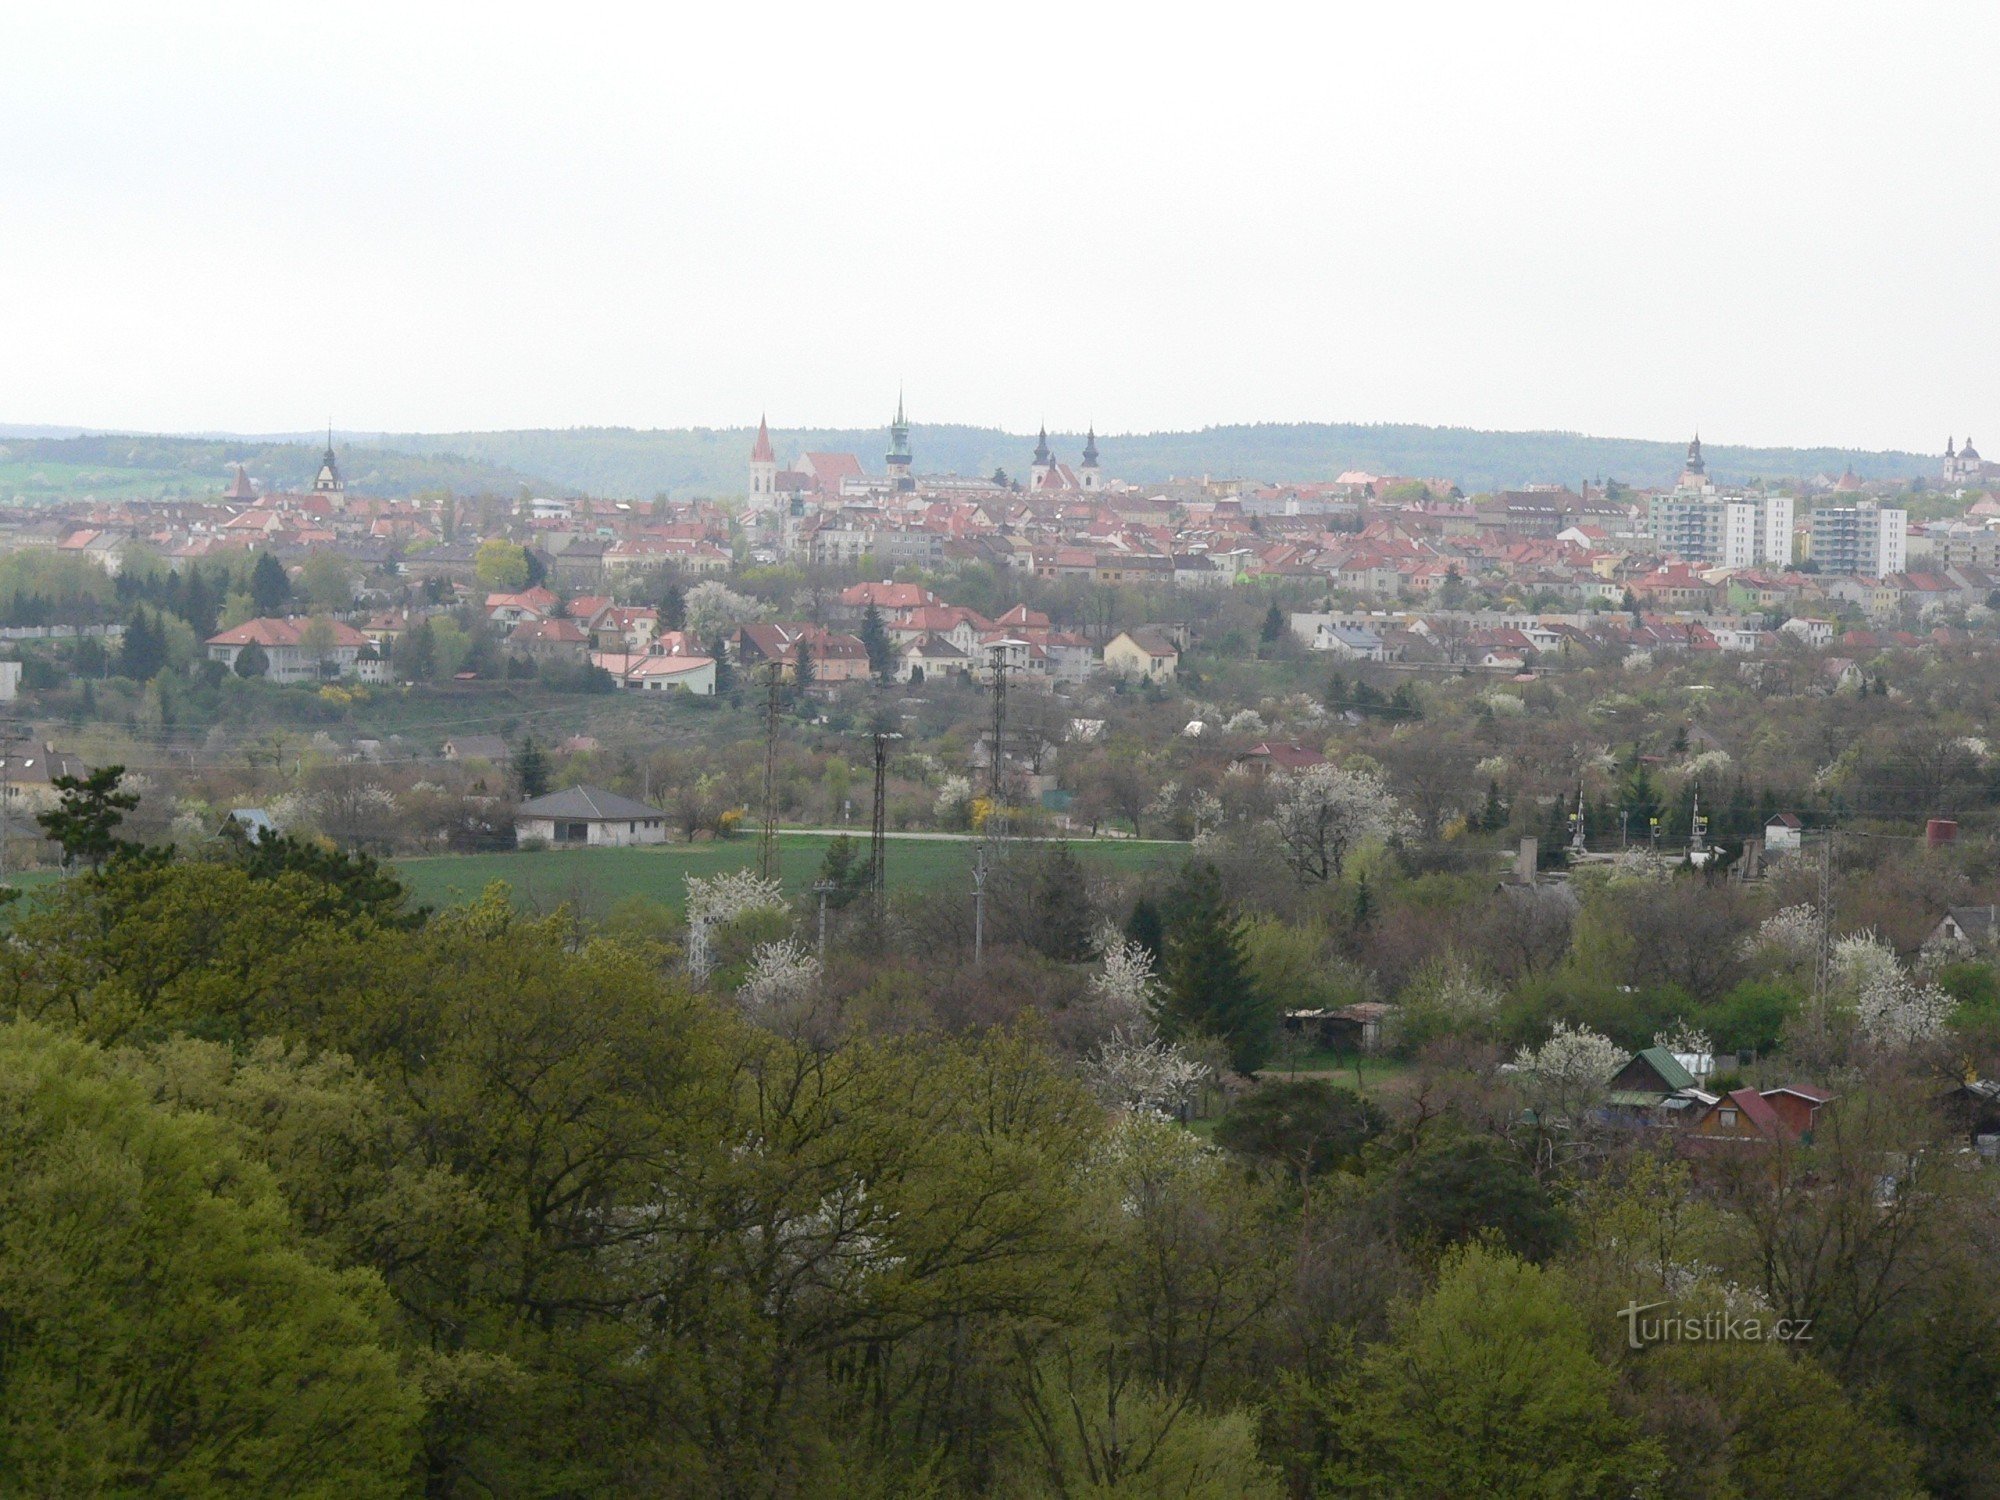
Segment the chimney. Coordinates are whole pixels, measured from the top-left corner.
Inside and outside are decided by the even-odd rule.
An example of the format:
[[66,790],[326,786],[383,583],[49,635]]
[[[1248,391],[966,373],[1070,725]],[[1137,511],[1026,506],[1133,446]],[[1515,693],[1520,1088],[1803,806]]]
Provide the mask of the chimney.
[[1533,884],[1536,878],[1538,855],[1538,839],[1534,837],[1523,837],[1520,841],[1515,868],[1515,879],[1522,883]]
[[1739,867],[1740,878],[1746,881],[1760,879],[1763,873],[1764,839],[1752,837],[1744,840],[1742,856]]

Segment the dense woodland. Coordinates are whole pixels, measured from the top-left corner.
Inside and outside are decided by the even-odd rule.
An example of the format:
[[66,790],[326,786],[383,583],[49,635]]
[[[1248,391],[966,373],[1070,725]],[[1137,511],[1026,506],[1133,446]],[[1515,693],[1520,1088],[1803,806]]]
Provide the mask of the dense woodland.
[[[1948,851],[1855,835],[1834,851],[1835,936],[1819,939],[1811,859],[1758,883],[1634,861],[1506,888],[1360,765],[1254,800],[1227,796],[1188,856],[1144,877],[1090,878],[1061,843],[1008,843],[988,880],[986,949],[974,963],[962,898],[939,891],[872,903],[852,847],[828,854],[834,912],[824,959],[809,948],[810,916],[746,874],[689,889],[689,919],[640,902],[603,916],[521,914],[499,893],[450,912],[413,911],[386,870],[313,840],[141,845],[138,800],[111,770],[72,786],[47,826],[73,873],[15,904],[0,967],[0,1200],[0,1488],[11,1494],[1170,1496],[1994,1493],[2000,1366],[2000,1202],[1952,1090],[2000,1048],[2000,980],[1979,954],[1921,955],[1917,914],[1993,881],[1995,849],[1975,835]],[[1695,1174],[1665,1131],[1610,1123],[1601,1108],[1610,1067],[1656,1037],[1724,1056],[1718,1087],[1815,1082],[1837,1098],[1813,1137]],[[1399,1000],[1389,1059],[1294,1074],[1278,1011],[1372,995]],[[1634,1304],[1807,1324],[1807,1341],[1667,1342],[1633,1352],[1620,1310]]]

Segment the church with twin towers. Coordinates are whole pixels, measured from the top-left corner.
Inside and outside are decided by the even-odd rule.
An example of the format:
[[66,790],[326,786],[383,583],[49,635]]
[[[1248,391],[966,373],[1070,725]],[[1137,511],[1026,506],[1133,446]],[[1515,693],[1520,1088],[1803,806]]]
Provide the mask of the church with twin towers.
[[[750,514],[770,512],[803,500],[884,499],[926,491],[990,491],[999,488],[997,480],[948,475],[919,477],[914,473],[909,423],[901,395],[888,430],[888,446],[880,476],[868,474],[856,454],[803,451],[790,465],[781,465],[765,418],[761,416],[749,460],[747,497]],[[1092,493],[1106,488],[1094,426],[1087,433],[1078,464],[1072,465],[1054,455],[1045,425],[1038,434],[1024,483],[1014,486],[1031,494]]]

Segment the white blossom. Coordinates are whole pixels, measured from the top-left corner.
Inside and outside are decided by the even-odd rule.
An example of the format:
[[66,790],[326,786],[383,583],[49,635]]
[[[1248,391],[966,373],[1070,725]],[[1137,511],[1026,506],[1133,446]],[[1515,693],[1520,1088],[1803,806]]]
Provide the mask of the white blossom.
[[1210,1069],[1178,1047],[1150,1035],[1150,1028],[1117,1029],[1102,1043],[1088,1065],[1088,1075],[1096,1092],[1107,1105],[1128,1110],[1155,1110],[1167,1115],[1192,1102]]
[[1517,1080],[1532,1109],[1544,1123],[1577,1125],[1602,1103],[1610,1079],[1627,1063],[1629,1056],[1606,1037],[1586,1027],[1558,1021],[1549,1039],[1538,1048],[1520,1047],[1514,1059]]
[[707,877],[685,876],[686,911],[689,928],[687,967],[696,980],[705,980],[714,967],[708,939],[712,928],[732,921],[750,911],[770,909],[782,910],[784,905],[781,887],[776,880],[767,880],[746,869]]
[[685,624],[688,631],[704,639],[715,633],[757,622],[764,617],[764,608],[758,601],[736,592],[716,580],[705,580],[688,590],[685,597]]
[[1920,983],[1906,973],[1890,946],[1871,931],[1844,937],[1834,945],[1830,978],[1834,993],[1851,1003],[1860,1032],[1874,1045],[1900,1050],[1932,1039],[1942,1032],[1955,1005],[1951,996],[1933,984]]
[[1115,938],[1102,944],[1103,956],[1099,968],[1088,980],[1088,989],[1093,998],[1106,1012],[1121,1018],[1121,1025],[1144,1024],[1149,1020],[1157,994],[1158,983],[1153,956],[1141,943]]
[[1367,840],[1387,838],[1409,826],[1410,821],[1378,775],[1370,771],[1320,764],[1284,778],[1274,823],[1289,862],[1301,879],[1338,880],[1350,853]]
[[1788,963],[1797,964],[1812,960],[1817,953],[1821,929],[1819,915],[1813,905],[1801,903],[1782,909],[1765,920],[1754,934],[1743,943],[1745,957],[1755,957],[1765,951]]
[[738,998],[748,1009],[763,1009],[807,998],[818,984],[821,972],[820,960],[803,945],[788,939],[761,944],[754,952],[747,972],[738,992]]
[[952,775],[944,778],[935,797],[934,812],[938,822],[949,825],[961,824],[967,820],[974,792],[968,778],[961,775]]

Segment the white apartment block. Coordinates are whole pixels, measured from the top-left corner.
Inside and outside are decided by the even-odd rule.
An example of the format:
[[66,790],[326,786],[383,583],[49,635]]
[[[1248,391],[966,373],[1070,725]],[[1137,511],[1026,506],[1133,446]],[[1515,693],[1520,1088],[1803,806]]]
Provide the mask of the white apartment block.
[[1863,576],[1879,579],[1908,570],[1908,511],[1863,500],[1853,505],[1816,506],[1811,515],[1811,556],[1822,574]]

